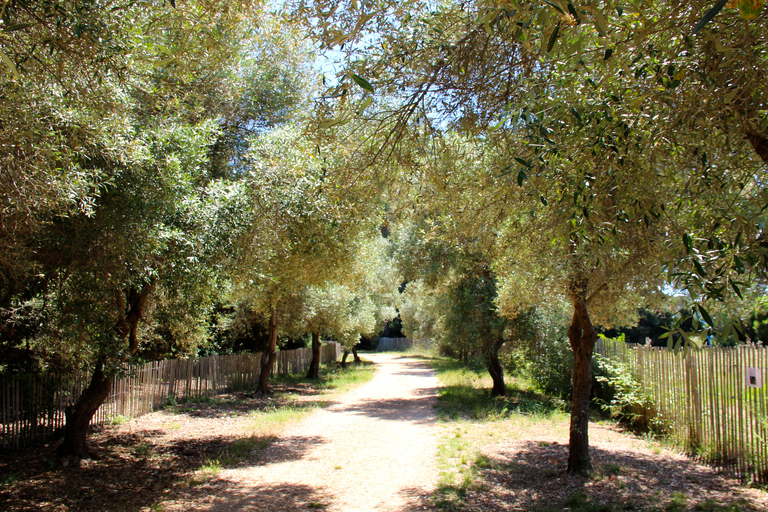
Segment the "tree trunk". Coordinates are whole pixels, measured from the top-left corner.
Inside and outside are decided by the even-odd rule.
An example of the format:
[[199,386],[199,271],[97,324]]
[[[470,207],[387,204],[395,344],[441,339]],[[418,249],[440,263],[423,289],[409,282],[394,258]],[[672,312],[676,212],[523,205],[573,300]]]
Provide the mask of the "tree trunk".
[[752,130],[747,130],[745,134],[747,139],[753,147],[758,156],[762,159],[764,163],[768,164],[768,138],[762,134]]
[[[107,398],[111,390],[112,379],[104,373],[106,358],[102,356],[98,360],[95,367],[94,373],[88,386],[83,392],[75,404],[67,407],[65,411],[65,417],[64,440],[58,449],[59,456],[80,459],[92,457],[87,445],[87,435],[89,424],[95,413]],[[154,287],[154,282],[152,281],[143,286],[141,290],[132,287],[125,293],[118,291],[117,302],[122,314],[120,319],[113,328],[116,335],[120,339],[129,341],[127,355],[134,355],[138,350],[139,346],[137,333],[139,323],[142,318],[148,299]]]
[[277,327],[276,308],[272,306],[269,328],[269,339],[268,348],[262,353],[258,391],[264,394],[270,393],[269,384],[269,378],[277,356],[276,348],[277,334]]
[[144,285],[140,291],[132,286],[124,297],[122,292],[118,292],[118,304],[121,310],[125,311],[125,315],[114,327],[115,333],[122,339],[128,338],[128,354],[133,355],[138,351],[139,345],[137,333],[138,331],[138,323],[142,319],[144,310],[149,296],[154,288],[154,280]]
[[361,363],[362,362],[357,352],[356,347],[357,346],[353,346],[352,349],[353,356],[354,358],[353,360],[355,364]]
[[342,368],[346,368],[346,360],[349,354],[349,350],[345,349],[343,353],[343,355],[340,365]]
[[503,337],[499,336],[495,342],[490,346],[487,356],[487,368],[493,380],[492,396],[506,396],[506,389],[503,374],[503,368],[499,361],[498,352],[503,344],[504,342]]
[[89,424],[95,413],[110,393],[111,389],[112,379],[103,372],[104,358],[102,357],[97,362],[94,373],[88,386],[83,392],[74,405],[69,405],[65,410],[65,425],[63,442],[58,448],[58,454],[63,457],[72,457],[76,459],[89,459],[92,455],[87,446],[87,436]]
[[570,429],[569,454],[567,472],[585,472],[591,470],[588,435],[589,405],[592,381],[591,370],[591,362],[593,350],[597,339],[597,334],[591,322],[587,306],[586,295],[588,280],[584,278],[578,278],[571,281],[570,292],[574,310],[572,322],[568,330],[568,336],[574,356],[574,365],[572,378],[573,388],[573,396]]
[[320,375],[319,376],[319,371],[321,355],[321,345],[319,332],[315,331],[316,332],[312,332],[312,359],[307,376],[308,379],[318,379]]

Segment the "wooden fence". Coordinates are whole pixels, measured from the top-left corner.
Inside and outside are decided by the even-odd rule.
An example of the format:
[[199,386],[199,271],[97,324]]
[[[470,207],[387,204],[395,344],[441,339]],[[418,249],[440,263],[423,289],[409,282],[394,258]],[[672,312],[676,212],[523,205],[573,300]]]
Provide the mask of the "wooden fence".
[[382,337],[378,339],[377,352],[388,351],[402,351],[407,350],[411,348],[413,344],[411,338],[392,338]]
[[626,364],[653,405],[646,407],[641,412],[685,451],[701,460],[727,471],[744,481],[750,480],[763,484],[768,483],[768,400],[765,387],[768,383],[768,347],[745,345],[731,348],[709,347],[684,353],[656,347],[635,345],[600,339],[596,348],[597,353]]
[[[157,409],[172,399],[183,399],[195,396],[209,396],[236,389],[241,389],[257,383],[260,371],[260,353],[245,353],[232,355],[220,355],[191,359],[167,360],[131,366],[113,380],[111,393],[90,421],[92,425],[102,424],[115,417],[136,417]],[[2,423],[0,434],[0,450],[13,450],[27,447],[52,438],[65,424],[65,407],[74,403],[88,384],[90,376],[86,374],[56,375],[52,374],[0,375],[0,419]],[[306,371],[311,361],[311,347],[278,352],[275,373],[282,375]],[[340,344],[333,342],[322,346],[321,363],[336,361],[340,354]]]

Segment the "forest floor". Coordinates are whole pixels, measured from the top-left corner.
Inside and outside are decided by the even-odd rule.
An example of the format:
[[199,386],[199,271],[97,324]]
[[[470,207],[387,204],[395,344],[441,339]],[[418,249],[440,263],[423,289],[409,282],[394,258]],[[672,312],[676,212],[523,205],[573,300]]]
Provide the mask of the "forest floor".
[[589,427],[594,469],[587,477],[566,474],[568,417],[545,398],[511,388],[510,398],[484,409],[470,395],[487,384],[477,377],[438,382],[427,361],[391,354],[364,355],[376,363],[376,372],[370,380],[344,393],[330,393],[300,379],[275,381],[273,395],[266,397],[244,391],[191,403],[177,404],[134,420],[117,421],[91,434],[91,443],[101,456],[76,467],[62,468],[55,457],[53,445],[0,456],[0,510],[19,511],[267,511],[414,511],[419,510],[612,512],[622,510],[678,512],[685,511],[768,511],[768,494],[763,490],[746,487],[709,467],[698,464],[652,440],[628,434],[610,422],[596,421]]

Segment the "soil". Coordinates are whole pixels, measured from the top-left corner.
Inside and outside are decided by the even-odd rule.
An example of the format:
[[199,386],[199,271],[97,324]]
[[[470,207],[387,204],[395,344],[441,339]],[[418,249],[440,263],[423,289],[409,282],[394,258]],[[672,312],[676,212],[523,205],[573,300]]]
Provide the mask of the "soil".
[[[224,394],[209,403],[183,404],[117,425],[107,426],[91,434],[90,443],[100,454],[100,459],[63,469],[54,455],[55,445],[0,456],[0,510],[19,511],[255,511],[397,511],[436,510],[443,495],[438,487],[437,446],[454,434],[455,424],[438,422],[435,413],[437,385],[433,372],[419,361],[387,354],[366,355],[378,364],[374,379],[340,396],[281,433],[276,439],[254,431],[253,412],[289,404],[296,410],[328,399],[305,384],[274,385],[275,394],[267,397],[251,393]],[[587,510],[585,503],[612,507],[592,510],[768,510],[768,497],[763,490],[747,488],[712,469],[608,425],[590,425],[595,472],[587,478],[565,474],[567,431],[562,419],[548,423],[523,417],[506,421],[501,428],[475,422],[470,428],[490,438],[474,468],[476,481],[462,492],[460,509],[474,511]],[[249,452],[220,469],[209,464],[240,446],[245,438]]]

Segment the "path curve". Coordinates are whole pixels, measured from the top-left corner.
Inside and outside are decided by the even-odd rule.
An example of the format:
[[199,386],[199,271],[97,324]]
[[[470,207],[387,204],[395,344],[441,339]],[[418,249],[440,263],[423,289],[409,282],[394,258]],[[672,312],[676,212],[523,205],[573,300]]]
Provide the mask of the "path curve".
[[332,512],[410,511],[430,509],[427,497],[434,490],[437,480],[436,453],[438,429],[434,407],[437,393],[437,382],[434,372],[422,362],[396,355],[381,353],[364,356],[376,363],[376,372],[371,381],[341,396],[332,405],[317,411],[289,430],[260,454],[255,464],[223,470],[219,477],[227,481],[226,491],[207,498],[207,503],[197,503],[196,510],[213,511],[281,511],[324,510]]

